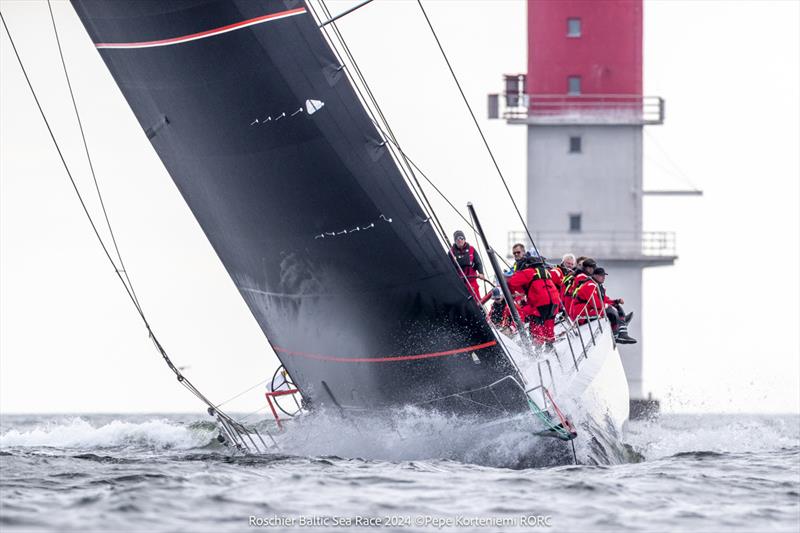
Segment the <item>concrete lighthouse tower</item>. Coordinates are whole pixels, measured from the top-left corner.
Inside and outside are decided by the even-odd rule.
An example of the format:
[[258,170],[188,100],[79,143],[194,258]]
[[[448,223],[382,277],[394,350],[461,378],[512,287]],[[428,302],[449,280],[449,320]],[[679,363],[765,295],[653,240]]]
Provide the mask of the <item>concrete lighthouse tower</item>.
[[[664,99],[643,95],[643,68],[642,45],[643,6],[641,0],[528,0],[528,74],[505,75],[505,94],[489,95],[489,118],[504,118],[509,124],[527,125],[527,223],[541,252],[555,262],[566,252],[593,257],[609,272],[606,284],[610,296],[625,298],[625,310],[636,312],[628,332],[640,342],[619,347],[632,398],[632,416],[649,407],[642,385],[643,353],[642,323],[644,319],[642,292],[642,272],[645,267],[671,265],[676,258],[673,232],[644,232],[642,215],[643,127],[664,123]],[[511,232],[508,243],[528,241],[525,233]]]

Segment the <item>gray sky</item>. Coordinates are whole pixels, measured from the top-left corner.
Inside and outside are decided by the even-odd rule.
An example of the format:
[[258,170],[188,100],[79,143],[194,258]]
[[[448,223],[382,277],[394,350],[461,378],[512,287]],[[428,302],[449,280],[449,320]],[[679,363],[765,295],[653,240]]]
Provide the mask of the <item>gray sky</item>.
[[[800,412],[800,289],[798,285],[800,176],[800,1],[645,2],[645,93],[667,98],[666,124],[648,128],[645,137],[645,188],[683,188],[693,185],[706,190],[703,198],[646,198],[645,230],[676,231],[680,258],[674,267],[646,270],[644,283],[645,391],[652,391],[671,411]],[[3,33],[0,44],[0,410],[4,412],[191,411],[203,407],[177,383],[154,348],[90,230]],[[154,329],[173,359],[213,402],[226,399],[271,375],[278,361],[140,128],[69,4],[55,1],[54,10],[99,180],[126,265]],[[378,0],[342,20],[340,26],[404,148],[459,207],[472,200],[481,212],[491,239],[502,249],[508,229],[521,229],[415,3]],[[427,9],[476,112],[484,118],[486,94],[501,90],[501,75],[526,70],[526,3],[522,1],[428,0]],[[68,161],[94,215],[100,216],[58,57],[46,3],[1,0],[0,6]],[[519,203],[525,202],[525,128],[481,120]],[[252,411],[264,405],[260,387],[229,405],[233,410]],[[459,227],[457,216],[437,204],[445,226]],[[336,13],[355,2],[328,2]]]

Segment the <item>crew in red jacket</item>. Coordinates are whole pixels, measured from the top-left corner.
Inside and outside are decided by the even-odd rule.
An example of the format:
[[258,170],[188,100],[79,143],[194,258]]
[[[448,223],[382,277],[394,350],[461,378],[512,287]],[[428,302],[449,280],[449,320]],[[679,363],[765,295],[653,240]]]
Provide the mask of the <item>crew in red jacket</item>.
[[450,251],[451,256],[460,268],[459,275],[463,277],[466,275],[465,282],[477,301],[481,301],[478,279],[486,279],[483,275],[483,269],[480,257],[474,247],[467,243],[463,231],[458,230],[454,232],[454,243]]
[[[565,297],[565,304],[569,317],[574,321],[583,310],[591,295],[591,286],[595,285],[590,278],[598,264],[591,258],[586,258],[578,264],[578,268],[569,283]],[[577,297],[582,288],[586,284],[591,285],[583,290],[582,297],[587,301],[581,302],[577,301]]]
[[531,322],[530,330],[535,343],[542,344],[547,342],[554,343],[554,319],[560,304],[560,297],[548,271],[545,267],[541,257],[533,255],[523,268],[514,273],[508,280],[509,289],[513,292],[521,292],[527,295],[526,302],[522,310],[525,319]]
[[633,344],[638,341],[629,335],[627,329],[628,322],[630,315],[626,315],[622,305],[625,301],[621,298],[617,299],[612,299],[607,296],[604,284],[607,273],[603,267],[599,267],[594,270],[592,277],[598,288],[599,299],[603,302],[605,308],[605,312],[609,319],[617,343],[622,344]]

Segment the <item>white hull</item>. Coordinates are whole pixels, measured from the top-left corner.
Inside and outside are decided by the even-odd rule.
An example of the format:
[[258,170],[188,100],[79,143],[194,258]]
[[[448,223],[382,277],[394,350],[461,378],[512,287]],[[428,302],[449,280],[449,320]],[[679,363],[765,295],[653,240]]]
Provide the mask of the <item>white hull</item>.
[[[567,331],[561,330],[553,350],[534,358],[512,340],[504,342],[526,382],[525,387],[530,399],[539,407],[547,411],[557,423],[556,405],[576,429],[577,435],[575,440],[577,459],[579,463],[610,463],[622,461],[624,451],[620,440],[623,425],[629,416],[629,391],[619,352],[616,347],[608,320],[604,318]],[[547,392],[541,389],[542,384]]]

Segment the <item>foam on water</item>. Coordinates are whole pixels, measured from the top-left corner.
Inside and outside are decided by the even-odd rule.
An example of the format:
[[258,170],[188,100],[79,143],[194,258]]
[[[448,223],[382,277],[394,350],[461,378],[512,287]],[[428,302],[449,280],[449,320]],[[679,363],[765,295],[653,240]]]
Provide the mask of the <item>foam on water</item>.
[[[424,411],[409,407],[386,415],[342,419],[336,414],[321,412],[290,421],[285,432],[277,436],[281,452],[299,456],[334,456],[386,461],[414,461],[444,459],[489,466],[518,468],[538,465],[530,459],[541,454],[540,447],[568,449],[563,442],[533,436],[535,423],[503,424],[477,430],[478,420]],[[744,453],[796,447],[800,444],[800,425],[796,416],[664,415],[651,420],[627,422],[623,441],[647,461],[690,452]],[[119,448],[154,450],[188,450],[204,448],[215,442],[217,430],[209,420],[191,417],[185,424],[165,418],[152,418],[137,422],[117,419],[91,422],[84,417],[62,417],[38,422],[30,426],[13,427],[0,434],[0,448],[35,448],[44,447],[85,450]],[[263,423],[261,428],[274,433],[274,426]]]
[[532,435],[537,428],[535,419],[523,417],[519,423],[480,427],[480,420],[466,417],[458,417],[409,407],[384,414],[343,418],[333,413],[318,412],[287,423],[287,431],[277,438],[284,452],[308,456],[328,455],[386,461],[413,461],[443,459],[475,464],[516,468],[558,463],[551,453],[554,444],[559,444],[556,451],[569,451],[566,444]]
[[37,447],[70,448],[88,450],[103,448],[142,448],[159,450],[170,449],[189,450],[207,445],[215,435],[212,429],[206,426],[187,426],[164,419],[153,419],[138,423],[115,420],[95,427],[83,417],[74,417],[55,422],[47,422],[25,430],[11,429],[0,435],[0,448],[11,447]]
[[652,460],[690,452],[744,453],[796,448],[800,445],[800,426],[796,415],[779,416],[771,415],[724,415],[704,414],[702,415],[663,415],[651,420],[628,422],[625,433],[624,440],[647,459]]
[[[800,426],[798,415],[664,415],[653,421],[630,423],[623,439],[646,456],[645,462],[604,466],[562,466],[554,468],[526,468],[525,459],[540,452],[540,445],[525,424],[476,429],[476,421],[407,409],[390,416],[343,420],[337,415],[321,413],[289,422],[287,431],[279,435],[280,452],[258,457],[236,456],[213,442],[217,432],[207,416],[88,415],[81,417],[48,416],[4,417],[0,420],[0,528],[51,531],[139,531],[144,523],[149,531],[241,531],[248,528],[249,516],[437,516],[490,517],[551,516],[553,528],[562,531],[797,531],[800,524]],[[410,528],[402,531],[430,531],[434,528]],[[563,449],[565,443],[546,438]],[[527,531],[520,527],[503,531]]]

